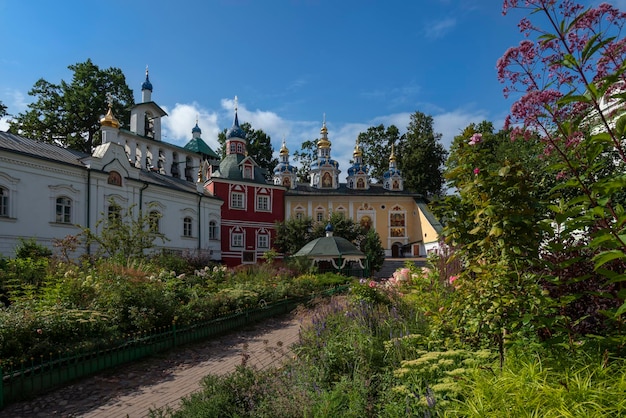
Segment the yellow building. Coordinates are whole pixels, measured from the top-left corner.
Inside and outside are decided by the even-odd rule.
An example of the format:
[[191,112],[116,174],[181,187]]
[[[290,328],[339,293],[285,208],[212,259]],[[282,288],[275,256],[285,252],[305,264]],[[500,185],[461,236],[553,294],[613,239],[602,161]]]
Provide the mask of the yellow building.
[[375,228],[379,235],[387,257],[413,257],[424,256],[438,248],[438,241],[441,225],[427,208],[428,201],[420,194],[405,190],[401,172],[396,166],[396,160],[393,149],[389,159],[389,169],[385,172],[383,184],[371,183],[358,141],[353,152],[354,163],[348,170],[346,183],[339,183],[340,170],[337,162],[331,158],[331,143],[328,138],[328,132],[324,121],[321,131],[321,137],[317,142],[317,159],[311,163],[309,184],[298,183],[296,179],[296,170],[289,162],[289,152],[283,141],[280,153],[280,160],[274,172],[274,183],[287,187],[285,198],[285,219],[310,217],[316,221],[324,222],[331,213],[338,212],[355,221],[369,228]]

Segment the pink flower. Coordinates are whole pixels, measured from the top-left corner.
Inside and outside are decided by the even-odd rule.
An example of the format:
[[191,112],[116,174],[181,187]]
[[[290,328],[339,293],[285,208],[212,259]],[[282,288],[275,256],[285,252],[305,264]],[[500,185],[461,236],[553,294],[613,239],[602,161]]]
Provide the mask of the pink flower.
[[467,143],[470,145],[475,145],[481,142],[482,140],[482,134],[480,133],[477,133],[473,134],[469,142]]
[[478,175],[480,173],[480,169],[478,168],[474,168],[473,173],[475,174],[473,175]]
[[372,280],[369,283],[369,287],[372,288],[376,287],[376,282]]
[[44,331],[40,328],[36,330],[37,333],[41,335],[43,332]]
[[450,276],[449,279],[449,284],[453,284],[458,278],[458,276]]

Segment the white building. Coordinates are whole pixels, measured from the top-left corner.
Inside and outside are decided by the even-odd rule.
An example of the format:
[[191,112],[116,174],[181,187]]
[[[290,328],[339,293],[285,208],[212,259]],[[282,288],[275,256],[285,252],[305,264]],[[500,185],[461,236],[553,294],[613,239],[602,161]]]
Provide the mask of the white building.
[[[140,211],[157,211],[161,216],[158,225],[159,231],[168,239],[163,243],[156,239],[157,246],[177,251],[197,251],[208,254],[215,260],[221,260],[220,226],[222,200],[211,195],[203,189],[206,171],[217,155],[201,140],[199,127],[193,128],[193,137],[185,148],[161,141],[161,118],[167,114],[150,99],[152,88],[146,71],[146,80],[142,86],[142,102],[132,108],[130,130],[123,130],[110,109],[102,121],[102,144],[90,155],[0,131],[0,256],[13,257],[20,238],[34,238],[39,243],[51,248],[54,240],[78,234],[83,226],[96,231],[99,218],[117,208],[134,208],[135,215]],[[87,252],[86,246],[80,252]]]

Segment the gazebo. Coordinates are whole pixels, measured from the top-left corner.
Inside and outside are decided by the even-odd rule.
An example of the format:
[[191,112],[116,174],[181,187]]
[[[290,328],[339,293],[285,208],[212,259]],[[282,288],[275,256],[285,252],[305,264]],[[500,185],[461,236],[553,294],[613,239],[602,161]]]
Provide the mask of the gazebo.
[[351,274],[354,269],[350,268],[351,263],[357,263],[364,276],[369,276],[368,272],[367,259],[366,255],[347,239],[341,237],[333,236],[333,229],[330,223],[326,227],[326,236],[312,240],[302,247],[299,251],[294,254],[294,257],[306,257],[312,260],[312,266],[317,264],[320,268],[323,264],[332,265],[335,271],[345,274]]

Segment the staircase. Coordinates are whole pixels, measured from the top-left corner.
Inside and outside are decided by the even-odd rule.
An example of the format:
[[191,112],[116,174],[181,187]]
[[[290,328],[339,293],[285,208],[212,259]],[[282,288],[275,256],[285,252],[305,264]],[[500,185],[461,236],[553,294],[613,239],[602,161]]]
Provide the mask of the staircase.
[[374,278],[379,279],[385,279],[391,277],[396,270],[404,267],[406,262],[410,262],[414,263],[418,267],[424,267],[427,263],[426,258],[386,258],[380,270],[374,274]]

